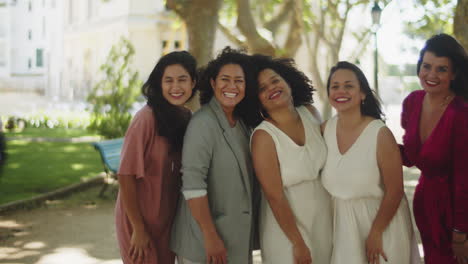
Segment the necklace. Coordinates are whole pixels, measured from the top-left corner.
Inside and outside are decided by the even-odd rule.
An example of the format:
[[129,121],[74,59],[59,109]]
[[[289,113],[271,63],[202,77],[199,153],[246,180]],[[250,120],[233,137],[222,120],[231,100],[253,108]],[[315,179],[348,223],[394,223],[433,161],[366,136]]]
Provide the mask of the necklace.
[[440,105],[440,107],[444,108],[445,107],[451,102],[451,100],[454,96],[450,94],[451,95],[447,95],[444,99]]

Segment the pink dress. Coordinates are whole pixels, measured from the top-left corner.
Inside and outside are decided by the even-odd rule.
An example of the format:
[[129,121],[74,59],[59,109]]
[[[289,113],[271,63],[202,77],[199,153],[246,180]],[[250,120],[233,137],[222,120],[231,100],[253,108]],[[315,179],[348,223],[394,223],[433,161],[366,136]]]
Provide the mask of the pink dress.
[[451,248],[451,233],[454,228],[468,233],[468,106],[461,97],[455,97],[447,107],[440,120],[425,142],[421,142],[419,130],[421,112],[425,91],[419,90],[410,94],[404,101],[401,122],[405,132],[403,139],[404,146],[403,153],[404,165],[409,166],[417,166],[422,172],[414,196],[414,214],[417,226],[420,231],[423,244],[426,264],[445,264],[456,263]]
[[[145,258],[147,264],[158,264],[174,263],[175,255],[169,248],[170,234],[172,224],[176,209],[180,188],[180,163],[181,157],[180,153],[169,154],[169,147],[166,139],[157,135],[154,116],[150,106],[145,106],[134,117],[126,133],[121,155],[121,161],[119,172],[120,177],[136,177],[137,181],[136,188],[141,213],[147,230],[152,238],[156,248],[156,252],[151,252],[151,255]],[[126,215],[121,198],[119,193],[117,200],[115,214],[117,236],[122,258],[125,264],[133,263],[128,254],[132,230],[131,224]]]

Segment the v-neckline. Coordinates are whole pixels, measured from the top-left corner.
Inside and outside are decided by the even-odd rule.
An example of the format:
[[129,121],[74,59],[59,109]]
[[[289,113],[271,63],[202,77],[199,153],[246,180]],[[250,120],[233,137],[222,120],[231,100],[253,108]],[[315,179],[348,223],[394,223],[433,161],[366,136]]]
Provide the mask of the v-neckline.
[[378,120],[379,119],[375,119],[369,122],[361,132],[359,135],[347,150],[343,153],[341,153],[338,143],[337,127],[338,123],[338,119],[336,116],[335,123],[335,146],[340,157],[344,157],[345,156],[351,151],[362,136],[367,130],[370,126],[371,123]]
[[424,93],[421,100],[421,105],[419,109],[419,115],[417,119],[418,121],[416,131],[416,135],[419,142],[420,147],[422,148],[425,144],[429,140],[433,137],[433,135],[440,125],[442,120],[445,116],[447,112],[447,111],[455,99],[454,97],[446,107],[436,124],[430,132],[429,134],[424,141],[422,140],[420,132],[421,130],[421,123],[422,111],[425,95],[426,97],[427,93]]
[[304,144],[302,145],[297,144],[291,137],[282,130],[275,125],[273,123],[266,120],[265,121],[267,122],[275,128],[282,134],[292,142],[294,146],[301,148],[304,148],[306,145],[308,141],[307,140],[307,135],[305,126],[304,121],[301,114],[299,109],[297,107],[296,110],[298,113],[301,123],[303,127],[304,139]]

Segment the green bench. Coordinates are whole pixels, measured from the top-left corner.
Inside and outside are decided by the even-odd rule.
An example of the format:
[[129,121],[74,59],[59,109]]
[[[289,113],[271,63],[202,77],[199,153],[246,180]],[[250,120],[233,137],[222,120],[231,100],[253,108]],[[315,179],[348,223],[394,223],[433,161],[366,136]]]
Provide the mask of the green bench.
[[99,151],[104,168],[104,170],[106,173],[106,178],[103,186],[100,191],[99,196],[102,197],[106,190],[111,179],[117,179],[117,172],[119,168],[120,162],[121,149],[123,144],[123,138],[119,138],[117,139],[108,140],[97,142],[92,143],[95,149]]

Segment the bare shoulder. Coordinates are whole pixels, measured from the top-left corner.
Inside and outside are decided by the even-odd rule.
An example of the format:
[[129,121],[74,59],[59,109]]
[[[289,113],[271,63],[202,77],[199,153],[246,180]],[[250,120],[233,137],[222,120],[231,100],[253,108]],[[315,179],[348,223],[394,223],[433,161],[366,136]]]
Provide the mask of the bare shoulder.
[[378,137],[377,141],[378,145],[383,147],[383,149],[386,149],[391,148],[395,146],[396,147],[398,146],[394,136],[390,129],[386,126],[382,126],[379,131],[378,133]]
[[251,140],[252,144],[252,147],[254,144],[265,145],[263,144],[273,143],[273,140],[271,136],[268,132],[263,129],[258,129],[253,132]]

